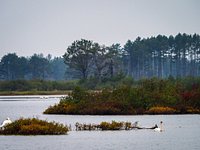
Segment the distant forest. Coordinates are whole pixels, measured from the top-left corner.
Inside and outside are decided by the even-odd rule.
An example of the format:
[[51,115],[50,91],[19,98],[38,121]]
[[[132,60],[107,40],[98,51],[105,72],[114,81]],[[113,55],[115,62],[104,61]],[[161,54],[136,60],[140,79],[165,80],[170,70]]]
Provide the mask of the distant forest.
[[0,64],[0,80],[16,80],[20,79],[31,80],[35,79],[50,80],[60,80],[83,79],[95,78],[101,81],[118,76],[131,77],[137,80],[143,78],[150,78],[154,77],[163,78],[173,77],[176,78],[190,76],[197,77],[195,76],[200,76],[200,36],[197,34],[190,35],[180,33],[175,36],[169,36],[159,35],[155,37],[143,38],[138,37],[134,41],[128,40],[123,47],[118,44],[114,44],[110,46],[101,45],[98,43],[88,40],[83,39],[75,41],[66,49],[66,53],[61,57],[52,58],[50,54],[46,57],[41,54],[35,54],[29,57],[20,57],[14,53],[10,53],[2,57]]
[[67,68],[65,64],[64,63],[63,58],[59,57],[56,57],[52,59],[51,54],[46,57],[43,56],[43,54],[34,54],[33,56],[29,57],[20,57],[18,56],[14,53],[10,53],[2,57],[0,65],[0,79],[3,80],[17,80],[21,79],[30,80],[40,79],[45,80],[61,80],[65,79],[65,73]]

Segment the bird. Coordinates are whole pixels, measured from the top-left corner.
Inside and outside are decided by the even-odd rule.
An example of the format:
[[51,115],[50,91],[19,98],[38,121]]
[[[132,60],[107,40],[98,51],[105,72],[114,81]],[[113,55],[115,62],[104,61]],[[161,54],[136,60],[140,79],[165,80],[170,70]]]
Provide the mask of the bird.
[[12,123],[12,122],[8,116],[7,119],[3,121],[2,126],[1,124],[0,128],[3,128],[7,125]]
[[140,121],[138,121],[134,122],[134,124],[132,126],[133,128],[137,128],[138,126],[138,122]]
[[161,132],[163,131],[163,125],[162,127],[163,122],[161,120],[160,125],[160,127],[157,126],[154,130],[154,131]]
[[48,99],[50,97],[46,96],[40,96],[40,99]]

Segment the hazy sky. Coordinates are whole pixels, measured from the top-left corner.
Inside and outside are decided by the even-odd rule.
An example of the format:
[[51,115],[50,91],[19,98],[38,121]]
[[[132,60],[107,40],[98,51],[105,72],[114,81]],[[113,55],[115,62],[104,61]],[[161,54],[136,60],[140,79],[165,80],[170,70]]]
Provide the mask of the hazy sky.
[[159,34],[166,35],[175,35],[180,32],[190,34],[196,33],[200,34],[200,0],[0,0],[0,57],[6,54],[15,52],[20,56],[30,56],[36,53],[42,53],[47,56],[48,52],[54,56],[62,56],[65,52],[67,47],[75,40],[79,40],[83,38],[97,42],[101,44],[109,45],[116,43],[125,44],[128,39],[134,40],[138,36],[145,37],[155,36]]

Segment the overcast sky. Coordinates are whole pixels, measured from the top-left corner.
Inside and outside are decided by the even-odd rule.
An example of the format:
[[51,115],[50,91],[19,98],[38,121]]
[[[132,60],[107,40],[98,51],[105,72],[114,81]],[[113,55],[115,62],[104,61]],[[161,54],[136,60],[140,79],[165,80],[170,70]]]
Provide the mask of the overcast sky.
[[175,35],[180,32],[181,33],[193,34],[195,33],[200,34],[200,0],[0,0],[0,57],[6,54],[15,52],[20,56],[30,56],[36,53],[42,53],[47,56],[48,52],[54,56],[62,56],[65,52],[67,47],[75,40],[79,40],[83,38],[97,42],[101,44],[109,45],[116,43],[125,44],[128,39],[134,40],[138,36],[144,38],[160,34],[169,36],[170,35]]

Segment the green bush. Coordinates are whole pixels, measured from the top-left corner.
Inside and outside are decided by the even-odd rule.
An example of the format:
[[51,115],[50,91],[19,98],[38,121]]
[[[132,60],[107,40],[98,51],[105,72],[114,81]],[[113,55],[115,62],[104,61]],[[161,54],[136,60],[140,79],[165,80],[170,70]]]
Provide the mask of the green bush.
[[[46,113],[76,114],[89,115],[123,115],[144,114],[148,112],[150,114],[157,114],[158,111],[160,114],[169,113],[188,113],[186,107],[193,108],[189,110],[196,110],[200,108],[200,87],[197,83],[192,85],[194,86],[189,90],[184,85],[184,84],[179,81],[180,79],[175,82],[168,79],[165,80],[161,79],[153,78],[151,79],[145,79],[141,80],[136,83],[137,86],[123,85],[118,86],[113,89],[105,89],[97,91],[87,91],[80,87],[76,87],[69,96],[65,99],[61,100],[59,104],[54,106],[49,107],[45,112]],[[156,106],[161,106],[167,108],[174,108],[177,110],[168,112],[168,110],[163,111],[161,109],[156,112],[149,111],[149,109]],[[197,110],[193,112],[198,112]]]
[[76,88],[77,82],[78,81],[54,81],[36,80],[14,80],[12,81],[0,81],[0,91],[46,91],[63,90],[70,90],[74,89],[75,86]]

